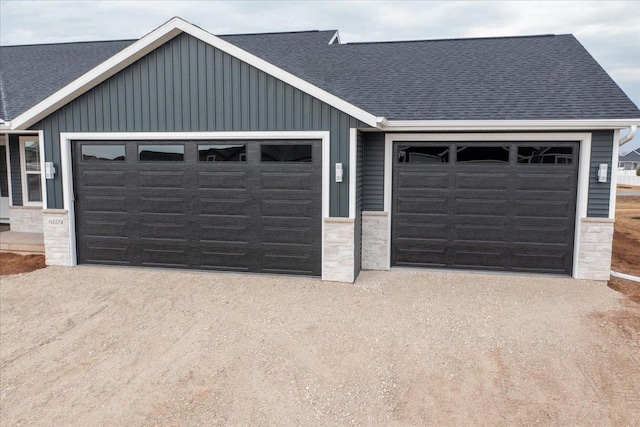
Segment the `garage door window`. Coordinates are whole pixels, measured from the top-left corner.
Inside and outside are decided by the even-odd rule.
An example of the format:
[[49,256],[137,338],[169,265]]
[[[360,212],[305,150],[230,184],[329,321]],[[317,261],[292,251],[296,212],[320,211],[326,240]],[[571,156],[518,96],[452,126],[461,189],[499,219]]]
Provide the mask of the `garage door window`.
[[518,148],[518,158],[517,162],[521,164],[546,164],[569,165],[573,164],[573,151],[572,147],[556,147],[540,146],[536,147],[530,146],[522,146]]
[[449,146],[400,146],[398,153],[398,163],[449,163]]
[[509,164],[509,154],[510,148],[507,146],[490,147],[484,146],[485,147],[471,146],[459,146],[457,149],[457,163],[476,164]]
[[82,161],[125,161],[125,145],[82,145],[81,149],[82,151]]
[[198,158],[200,162],[246,162],[247,160],[246,145],[198,145]]
[[184,145],[138,145],[138,151],[139,161],[143,162],[152,161],[184,161]]
[[261,160],[264,162],[312,162],[312,148],[311,144],[302,144],[272,145],[261,145]]

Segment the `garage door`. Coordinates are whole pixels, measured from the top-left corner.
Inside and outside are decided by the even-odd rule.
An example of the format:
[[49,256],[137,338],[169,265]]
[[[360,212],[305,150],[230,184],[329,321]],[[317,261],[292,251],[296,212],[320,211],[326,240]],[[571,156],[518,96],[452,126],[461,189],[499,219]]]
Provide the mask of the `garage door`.
[[519,271],[571,274],[573,249],[578,163],[578,145],[574,143],[529,142],[525,143],[495,142],[478,143],[460,142],[449,143],[417,142],[395,142],[394,147],[392,230],[392,265]]
[[78,262],[85,263],[223,270],[311,275],[321,275],[321,141],[258,141],[76,141],[73,146]]

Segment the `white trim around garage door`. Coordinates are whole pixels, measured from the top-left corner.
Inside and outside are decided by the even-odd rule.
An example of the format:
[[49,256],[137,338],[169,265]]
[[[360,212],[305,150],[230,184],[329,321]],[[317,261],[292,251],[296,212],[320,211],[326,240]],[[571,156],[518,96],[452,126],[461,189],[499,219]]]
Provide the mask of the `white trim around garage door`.
[[326,131],[264,132],[171,132],[165,133],[145,132],[81,133],[60,133],[62,179],[64,208],[68,213],[68,218],[70,242],[70,253],[72,265],[77,265],[77,255],[75,225],[75,202],[73,198],[73,177],[72,140],[120,140],[124,141],[137,140],[212,140],[291,139],[313,139],[322,141],[322,235],[321,252],[322,274],[324,278],[324,220],[329,217],[330,163],[330,132]]
[[388,216],[388,268],[390,268],[391,260],[391,228],[392,220],[391,211],[393,151],[393,142],[398,141],[506,141],[524,142],[529,141],[535,142],[542,141],[579,141],[579,152],[578,186],[576,202],[576,216],[575,221],[572,276],[577,278],[578,256],[579,252],[581,219],[586,217],[587,211],[591,149],[591,133],[491,133],[457,134],[399,134],[387,133],[385,137],[384,201],[384,210]]

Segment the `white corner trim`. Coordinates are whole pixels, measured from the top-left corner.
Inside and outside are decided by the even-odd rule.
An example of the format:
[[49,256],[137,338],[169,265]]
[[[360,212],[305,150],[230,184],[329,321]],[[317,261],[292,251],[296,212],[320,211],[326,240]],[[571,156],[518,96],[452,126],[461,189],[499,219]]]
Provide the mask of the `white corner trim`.
[[392,228],[392,188],[393,146],[394,136],[386,133],[385,138],[384,172],[383,206],[383,211],[387,213],[388,218],[387,227],[387,261],[386,268],[388,271],[391,267]]
[[634,119],[596,119],[574,120],[389,120],[381,128],[388,131],[459,131],[463,130],[470,131],[510,131],[523,130],[527,131],[544,130],[579,130],[618,129],[626,128],[635,125],[640,125],[640,118]]
[[181,19],[176,17],[151,32],[50,96],[11,121],[12,129],[25,129],[126,67],[181,33],[186,33],[236,58],[318,99],[371,126],[376,127],[378,120],[375,116],[320,88],[272,64]]
[[618,142],[620,139],[620,130],[614,130],[613,142],[612,161],[610,169],[611,169],[610,190],[609,214],[608,217],[611,218],[615,218],[616,201],[617,191],[617,169],[619,158],[619,151],[620,145]]
[[350,130],[349,155],[349,219],[355,219],[356,215],[356,183],[357,161],[357,134],[358,130],[352,127]]
[[77,254],[75,228],[75,203],[73,189],[73,178],[72,141],[77,140],[177,140],[206,140],[219,139],[230,140],[253,139],[310,139],[321,140],[322,150],[322,236],[321,251],[322,273],[324,278],[324,220],[329,217],[330,197],[330,131],[253,131],[251,132],[104,132],[98,133],[88,132],[66,132],[60,133],[62,185],[63,189],[63,209],[69,212],[70,254],[73,266],[77,264]]

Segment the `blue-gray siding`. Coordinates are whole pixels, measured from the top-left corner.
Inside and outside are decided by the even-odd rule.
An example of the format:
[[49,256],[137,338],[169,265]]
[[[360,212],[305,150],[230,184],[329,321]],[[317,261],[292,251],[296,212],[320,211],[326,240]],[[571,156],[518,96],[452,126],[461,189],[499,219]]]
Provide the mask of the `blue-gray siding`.
[[385,133],[363,132],[364,149],[363,156],[363,210],[368,211],[384,211],[384,157]]
[[19,145],[19,136],[14,134],[9,134],[9,147],[10,167],[12,198],[12,202],[13,206],[22,206],[23,204],[22,192],[21,169]]
[[[181,34],[36,124],[31,128],[44,130],[46,160],[60,164],[59,132],[156,132],[217,131],[308,131],[317,130],[330,131],[331,147],[331,164],[338,162],[349,165],[349,129],[366,125],[334,108],[255,68],[189,35]],[[330,189],[330,216],[348,217],[348,173],[345,178],[342,183],[336,183],[332,175]],[[61,179],[59,175],[47,187],[49,208],[61,208],[63,204]]]
[[[617,164],[612,165],[613,143],[613,131],[594,131],[592,134],[591,158],[589,176],[589,192],[587,214],[588,217],[608,217],[609,211],[611,174]],[[597,182],[597,172],[599,165],[603,163],[609,164],[606,184]]]

